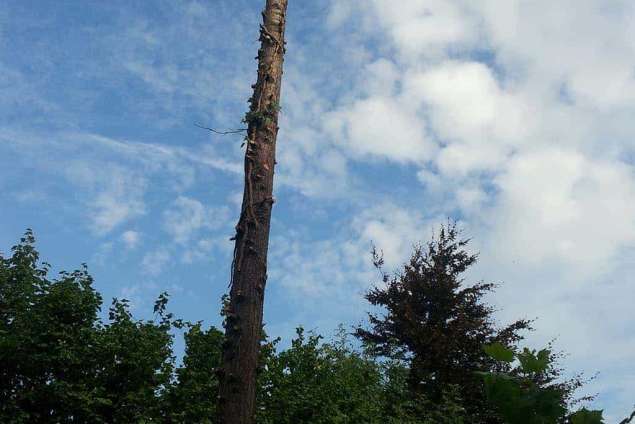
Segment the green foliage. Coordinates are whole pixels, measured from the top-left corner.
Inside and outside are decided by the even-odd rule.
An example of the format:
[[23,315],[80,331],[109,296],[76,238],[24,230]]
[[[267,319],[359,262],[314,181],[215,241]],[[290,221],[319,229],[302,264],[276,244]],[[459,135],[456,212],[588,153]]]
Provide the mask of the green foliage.
[[267,345],[263,371],[260,377],[258,424],[308,423],[323,424],[462,424],[465,415],[456,390],[451,390],[444,394],[442,400],[433,402],[423,396],[411,397],[407,383],[408,370],[404,364],[398,361],[378,362],[374,357],[356,351],[351,345],[344,330],[341,326],[334,340],[329,342],[322,342],[322,337],[314,334],[307,335],[302,328],[298,328],[290,348],[279,353],[275,353],[275,343]]
[[246,124],[251,125],[260,126],[266,122],[270,118],[265,113],[258,111],[248,111],[245,115],[242,122]]
[[409,391],[408,382],[409,369],[402,361],[388,361],[383,364],[384,386],[383,392],[382,421],[389,424],[460,424],[470,422],[468,418],[457,387],[452,386],[445,390],[439,401],[432,401],[420,394],[413,394]]
[[515,355],[521,364],[520,369],[526,374],[542,374],[546,372],[549,367],[550,355],[550,351],[546,349],[537,352],[524,348],[522,352]]
[[92,280],[84,269],[70,273],[61,273],[59,279],[52,281],[47,280],[48,265],[38,266],[38,254],[33,246],[34,240],[32,233],[28,230],[20,244],[12,248],[13,255],[9,258],[0,257],[0,365],[2,376],[0,380],[0,421],[8,423],[45,422],[57,422],[72,412],[79,419],[99,421],[94,416],[94,408],[107,403],[102,393],[95,385],[96,363],[92,354],[99,341],[94,331],[101,298],[92,288]]
[[[473,260],[460,249],[464,244],[453,242],[453,232],[429,246],[428,254],[417,253],[401,277],[388,284],[387,294],[377,289],[371,297],[379,305],[386,300],[392,321],[370,320],[380,332],[368,334],[362,350],[353,348],[343,327],[330,342],[299,327],[289,349],[278,351],[278,340],[262,343],[259,377],[257,423],[264,424],[452,424],[475,423],[489,416],[495,422],[532,424],[539,423],[602,424],[602,412],[582,409],[567,416],[567,404],[581,380],[557,383],[560,371],[554,364],[557,357],[550,349],[516,351],[517,331],[527,327],[524,321],[497,332],[488,321],[491,310],[478,302],[487,284],[461,290],[456,276]],[[205,330],[200,323],[183,323],[167,311],[168,294],[160,294],[154,306],[154,320],[135,320],[126,299],[113,299],[106,323],[99,319],[102,301],[85,267],[49,280],[49,264],[40,264],[32,232],[28,231],[7,259],[0,255],[0,422],[10,424],[41,423],[127,423],[216,424],[217,371],[221,356],[224,335],[213,327]],[[177,366],[172,347],[174,334],[183,329],[185,352],[181,366]],[[487,405],[473,392],[484,388],[473,381],[484,383]],[[439,308],[429,309],[433,299]],[[378,351],[386,355],[379,360]]]
[[[468,240],[461,239],[459,231],[454,224],[441,228],[439,235],[425,246],[417,246],[412,256],[401,272],[391,277],[383,273],[383,284],[368,292],[366,298],[371,304],[382,308],[385,313],[381,315],[369,314],[370,329],[358,328],[355,334],[377,355],[407,362],[409,391],[412,396],[422,396],[435,402],[441,402],[444,393],[456,389],[471,423],[498,422],[498,418],[484,396],[481,379],[477,378],[475,372],[495,370],[502,367],[483,351],[483,346],[496,342],[492,347],[502,359],[521,338],[521,331],[530,329],[530,322],[522,319],[500,330],[494,324],[493,309],[482,301],[483,297],[494,289],[494,284],[480,283],[470,286],[463,286],[462,274],[477,261],[477,256],[467,251]],[[374,263],[380,270],[384,260],[375,253]]]
[[601,410],[597,410],[591,411],[584,408],[570,416],[570,424],[599,424],[603,422],[603,414]]
[[185,353],[182,366],[176,370],[176,381],[170,386],[165,397],[165,411],[164,415],[168,418],[168,422],[181,423],[194,423],[207,424],[214,423],[216,418],[216,394],[218,390],[218,379],[216,375],[216,369],[220,363],[222,351],[223,333],[213,327],[206,330],[202,329],[200,322],[195,324],[188,324],[188,330],[185,334]]
[[164,295],[159,298],[155,309],[160,319],[158,323],[151,321],[138,321],[133,319],[126,300],[114,299],[109,314],[110,323],[106,325],[97,333],[100,343],[95,353],[99,365],[98,385],[102,387],[111,407],[102,412],[108,422],[137,422],[143,419],[160,419],[160,404],[156,393],[162,393],[170,382],[174,364],[174,358],[172,354],[172,336],[170,332],[173,324],[165,310],[167,299]]
[[98,317],[102,302],[101,296],[92,288],[93,281],[85,267],[72,273],[62,272],[57,279],[48,279],[49,268],[47,264],[40,266],[32,232],[28,231],[17,246],[13,247],[11,258],[0,257],[0,423],[124,423],[157,422],[162,416],[162,399],[173,378],[174,360],[172,349],[172,330],[183,325],[166,312],[167,295],[161,295],[154,306],[157,320],[141,321],[132,318],[127,300],[114,300],[109,311],[109,323],[103,323]]
[[281,109],[281,106],[275,102],[271,102],[266,109],[262,110],[249,110],[245,115],[242,122],[249,125],[253,125],[257,127],[273,122],[273,120],[277,115]]
[[547,349],[537,351],[524,348],[522,352],[517,353],[498,344],[484,346],[484,351],[494,359],[508,363],[517,360],[519,366],[508,372],[480,372],[485,385],[485,392],[489,401],[496,406],[497,410],[504,419],[506,424],[555,424],[567,421],[573,424],[602,424],[602,411],[591,411],[583,409],[574,413],[567,417],[567,391],[566,386],[555,384],[543,385],[539,384],[553,366],[551,352]]
[[509,362],[513,362],[514,358],[514,354],[513,350],[507,348],[500,343],[497,342],[490,345],[484,345],[483,349],[489,356],[498,361]]
[[320,343],[321,336],[311,334],[307,336],[302,328],[298,328],[290,348],[278,354],[272,353],[266,358],[264,368],[260,377],[259,414],[258,423],[294,424],[311,423],[373,423],[378,422],[381,391],[381,376],[379,368],[374,362],[353,351],[348,344],[342,331],[336,343]]

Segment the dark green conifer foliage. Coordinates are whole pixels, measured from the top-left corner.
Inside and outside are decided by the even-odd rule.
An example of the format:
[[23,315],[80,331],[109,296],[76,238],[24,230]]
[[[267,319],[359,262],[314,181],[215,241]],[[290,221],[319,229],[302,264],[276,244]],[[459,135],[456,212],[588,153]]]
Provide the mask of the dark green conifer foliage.
[[[486,371],[496,369],[499,365],[484,353],[483,345],[498,342],[507,347],[512,347],[522,338],[521,331],[530,329],[530,321],[520,320],[500,329],[494,323],[492,308],[483,302],[483,297],[495,288],[495,284],[479,283],[471,286],[465,285],[462,279],[463,273],[476,262],[477,256],[468,252],[467,247],[469,240],[459,238],[461,234],[454,223],[441,228],[439,235],[425,246],[416,246],[413,254],[400,273],[393,276],[383,275],[383,283],[368,292],[366,298],[371,304],[383,308],[384,314],[369,314],[370,329],[358,328],[356,334],[376,355],[405,360],[409,369],[408,382],[411,397],[421,396],[436,402],[451,388],[456,388],[472,423],[497,422],[496,414],[488,404],[484,394],[481,380],[475,375],[475,371]],[[381,270],[383,259],[375,253],[375,265]]]

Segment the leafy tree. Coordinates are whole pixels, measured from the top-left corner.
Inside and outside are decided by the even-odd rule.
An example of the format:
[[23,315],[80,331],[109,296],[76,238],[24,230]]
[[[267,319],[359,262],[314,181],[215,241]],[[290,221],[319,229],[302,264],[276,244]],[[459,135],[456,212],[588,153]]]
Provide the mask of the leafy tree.
[[215,371],[219,365],[222,352],[223,333],[211,326],[208,330],[203,330],[200,322],[195,324],[188,324],[189,329],[185,334],[185,353],[182,364],[176,371],[176,380],[168,391],[164,400],[165,415],[169,423],[191,423],[210,424],[216,422],[216,399],[218,392],[218,379]]
[[403,361],[389,360],[382,364],[383,384],[382,407],[382,422],[393,424],[459,424],[470,422],[467,418],[456,386],[452,386],[445,390],[440,400],[433,402],[420,394],[413,394],[409,391],[408,382],[409,369]]
[[161,418],[160,394],[166,391],[170,383],[175,359],[172,352],[173,335],[170,333],[173,326],[180,327],[180,322],[172,322],[172,315],[166,312],[167,295],[162,293],[155,305],[155,312],[160,317],[160,322],[134,320],[129,310],[127,301],[114,299],[109,314],[110,323],[99,330],[100,343],[96,350],[99,360],[99,368],[97,372],[98,385],[103,388],[108,404],[99,411],[108,423],[132,423],[157,421]]
[[275,355],[275,345],[266,358],[260,380],[258,423],[292,424],[361,423],[377,423],[380,415],[381,377],[379,367],[373,361],[353,351],[347,343],[342,332],[337,343],[320,343],[322,336],[311,334],[307,337],[303,329],[298,328],[290,348]]
[[257,422],[261,424],[271,423],[378,424],[463,424],[464,411],[457,401],[457,394],[448,391],[440,402],[433,402],[420,395],[416,400],[408,396],[407,369],[401,362],[378,362],[375,358],[357,350],[349,343],[345,330],[340,327],[334,340],[324,343],[321,336],[313,334],[306,335],[302,328],[298,328],[290,348],[279,353],[275,352],[275,342],[265,345],[262,371],[259,382],[259,405]]
[[[8,258],[0,257],[0,422],[9,424],[38,423],[164,423],[168,424],[217,423],[219,418],[215,403],[219,392],[218,372],[225,337],[214,327],[205,330],[200,323],[183,323],[167,312],[168,297],[163,293],[155,302],[155,320],[133,319],[127,300],[113,299],[107,323],[99,319],[102,298],[92,287],[93,282],[85,267],[72,273],[62,272],[57,279],[49,279],[49,264],[40,265],[32,234],[29,230]],[[325,342],[320,335],[306,333],[300,327],[289,349],[277,352],[277,340],[262,344],[257,396],[257,421],[261,424],[309,423],[314,424],[459,424],[476,422],[469,409],[475,409],[464,396],[471,393],[459,384],[443,382],[438,393],[413,390],[413,354],[397,343],[383,345],[374,340],[361,350],[354,348],[341,327],[333,341]],[[567,409],[575,383],[559,381],[555,355],[549,351],[512,350],[514,331],[504,337],[495,332],[490,339],[508,341],[485,345],[483,360],[489,366],[480,374],[472,373],[475,378],[484,380],[487,405],[508,423],[596,424],[601,412],[583,409],[567,415]],[[174,330],[185,329],[185,354],[181,365],[177,367],[172,347]],[[388,358],[377,358],[376,351],[390,348]]]
[[[492,307],[483,303],[482,297],[494,289],[494,284],[480,283],[470,286],[464,286],[461,275],[477,261],[477,256],[466,251],[469,240],[460,239],[460,233],[454,223],[441,228],[439,235],[428,243],[426,247],[416,246],[410,261],[404,265],[402,272],[390,277],[383,272],[383,284],[369,291],[365,297],[372,305],[384,308],[384,315],[369,314],[370,329],[357,328],[356,335],[371,348],[374,354],[407,362],[408,368],[408,384],[410,394],[414,397],[422,396],[433,402],[440,402],[444,393],[455,387],[472,423],[493,422],[496,418],[483,393],[481,380],[475,376],[475,371],[490,371],[502,366],[483,353],[483,346],[497,341],[507,347],[514,346],[521,338],[520,331],[530,329],[530,321],[521,320],[501,329],[495,327]],[[383,263],[382,257],[375,252],[374,263],[381,271]]]
[[518,365],[509,372],[483,372],[479,374],[483,377],[487,397],[496,407],[507,424],[555,424],[559,423],[582,424],[599,424],[603,423],[602,411],[591,411],[583,408],[573,413],[569,414],[567,410],[568,390],[566,385],[554,383],[545,385],[541,384],[554,366],[553,361],[554,357],[548,349],[537,351],[525,348],[520,352],[515,352],[498,343],[483,347],[485,352],[492,358],[506,364],[510,364],[516,360]]
[[47,280],[48,264],[39,266],[32,233],[29,229],[20,243],[12,249],[13,255],[9,258],[0,257],[0,368],[2,375],[0,382],[0,421],[8,423],[45,422],[64,422],[70,416],[77,417],[78,422],[100,422],[94,412],[95,406],[106,402],[101,391],[95,385],[96,362],[93,353],[99,343],[95,326],[101,298],[92,288],[92,281],[85,268],[73,273],[61,273],[59,279],[52,281]]
[[159,396],[170,383],[173,365],[171,328],[181,325],[166,312],[167,295],[160,296],[155,307],[159,321],[137,321],[132,318],[125,300],[115,300],[110,310],[110,322],[104,325],[98,317],[102,301],[101,297],[92,286],[93,281],[85,267],[72,273],[62,272],[57,279],[48,279],[49,265],[39,265],[39,256],[34,246],[34,235],[29,229],[18,245],[12,248],[12,255],[8,258],[0,257],[0,423],[133,423],[157,421],[160,417]]

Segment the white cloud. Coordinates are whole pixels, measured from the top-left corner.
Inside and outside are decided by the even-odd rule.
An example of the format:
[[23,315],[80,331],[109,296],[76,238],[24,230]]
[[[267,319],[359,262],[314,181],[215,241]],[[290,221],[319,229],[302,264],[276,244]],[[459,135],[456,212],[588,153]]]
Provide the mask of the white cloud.
[[594,0],[550,2],[546,1],[524,2],[516,0],[503,3],[495,0],[489,0],[473,10],[483,18],[488,38],[499,53],[502,63],[514,72],[523,66],[525,78],[545,84],[556,83],[560,80],[570,84],[575,96],[584,102],[601,107],[611,107],[633,99],[631,89],[634,76],[632,72],[634,44],[632,36],[633,3],[628,1],[616,1],[609,4]]
[[368,246],[374,245],[383,252],[385,262],[389,269],[396,269],[405,261],[412,250],[413,245],[426,235],[416,231],[426,232],[431,227],[425,224],[422,216],[416,212],[399,207],[384,201],[384,203],[365,212],[355,218],[353,225],[362,243]]
[[206,259],[210,259],[213,257],[212,252],[213,249],[217,243],[216,240],[210,239],[201,239],[196,242],[193,246],[188,247],[183,254],[182,261],[187,264]]
[[424,218],[420,213],[388,202],[382,202],[339,225],[343,228],[328,239],[312,239],[300,234],[293,233],[283,236],[274,237],[270,248],[272,269],[271,274],[272,280],[279,282],[289,289],[299,291],[311,301],[326,295],[335,302],[349,302],[351,291],[359,295],[370,286],[378,282],[378,273],[373,269],[370,252],[374,245],[383,255],[386,271],[398,270],[411,254],[414,245],[427,240],[443,221]]
[[308,307],[315,307],[317,301],[329,299],[329,304],[334,306],[343,302],[350,304],[351,300],[350,295],[351,291],[359,294],[373,278],[367,266],[370,262],[370,245],[361,245],[358,240],[346,238],[344,234],[331,240],[317,240],[304,237],[298,234],[291,234],[271,238],[269,280],[274,284],[281,284],[294,299],[300,293],[302,301]]
[[133,249],[137,246],[140,241],[141,236],[139,232],[131,230],[129,230],[122,233],[121,238],[127,249]]
[[422,54],[427,55],[438,50],[453,47],[463,47],[467,45],[473,45],[477,39],[476,23],[462,9],[460,4],[439,0],[408,0],[400,2],[399,7],[395,7],[394,3],[389,0],[375,0],[373,3],[377,17],[386,32],[388,32],[404,57],[411,57]]
[[180,196],[175,201],[172,208],[164,212],[164,228],[174,239],[178,243],[186,243],[196,231],[203,227],[207,223],[208,219],[206,215],[205,207],[197,200],[188,198],[184,196]]
[[[338,22],[355,15],[381,23],[380,27],[389,37],[377,37],[411,59],[393,62],[389,53],[367,65],[380,77],[369,77],[364,89],[358,91],[359,99],[352,102],[351,115],[360,109],[369,123],[358,117],[339,138],[353,140],[353,154],[369,153],[399,160],[420,158],[407,142],[392,146],[385,123],[402,123],[397,128],[410,128],[402,122],[427,122],[426,132],[431,132],[440,145],[430,167],[426,165],[418,174],[435,191],[449,190],[455,193],[455,206],[469,214],[488,204],[495,204],[489,217],[501,216],[491,228],[496,234],[508,234],[520,223],[532,246],[528,256],[539,260],[558,251],[561,259],[577,255],[580,251],[570,246],[581,246],[598,253],[601,263],[631,241],[632,209],[628,201],[634,181],[631,164],[617,159],[632,150],[627,143],[619,147],[612,139],[618,130],[620,138],[635,137],[635,127],[617,121],[624,111],[635,107],[629,86],[635,79],[635,59],[629,54],[635,46],[629,36],[634,8],[626,2],[617,2],[610,7],[600,7],[596,1],[554,3],[538,2],[533,3],[488,1],[482,4],[415,0],[404,2],[398,9],[384,1],[375,1],[371,8],[352,5],[338,9]],[[448,58],[458,53],[448,50],[457,44],[474,47],[470,42],[479,42],[478,48],[491,51],[489,62]],[[566,228],[572,234],[575,228],[585,227],[584,233],[554,247],[549,237],[553,230]],[[441,47],[435,56],[418,55],[414,41],[426,48]],[[435,28],[435,22],[452,22],[447,31],[433,35],[427,33]],[[360,142],[372,138],[362,130],[356,138],[355,123],[377,136],[377,144]],[[606,221],[614,222],[621,230],[595,231]],[[618,113],[612,119],[605,113],[590,114],[589,107]],[[469,174],[475,171],[484,174],[479,179]],[[410,34],[411,28],[420,28],[417,35]],[[327,116],[324,121],[330,126],[333,117]],[[563,87],[569,90],[571,98],[562,93]],[[590,240],[598,240],[593,249]],[[583,29],[594,27],[593,33]]]
[[339,147],[327,140],[321,129],[322,121],[318,118],[326,114],[327,100],[320,92],[320,81],[306,79],[306,73],[291,64],[286,65],[283,105],[280,117],[280,131],[277,144],[277,177],[275,181],[276,186],[289,187],[298,190],[306,196],[331,198],[350,194],[350,185],[348,179],[347,159]]
[[94,134],[66,134],[62,136],[71,138],[73,143],[86,144],[96,144],[106,149],[121,154],[125,159],[138,161],[151,170],[163,168],[176,176],[179,183],[178,187],[186,188],[191,184],[194,172],[190,165],[195,165],[235,174],[242,172],[242,165],[238,162],[234,162],[221,158],[211,145],[204,145],[196,149],[190,149],[166,145],[114,139]]
[[422,162],[430,153],[431,147],[426,139],[423,123],[419,118],[402,104],[390,98],[374,96],[344,107],[330,116],[327,124],[333,132],[333,138],[338,141],[344,142],[346,147],[351,150],[351,156],[357,160],[362,159],[366,156],[375,157],[385,157],[400,162]]
[[142,260],[141,265],[142,272],[147,275],[155,277],[160,275],[166,268],[172,256],[171,252],[165,247],[161,247],[157,249],[152,251],[145,254]]
[[102,234],[107,233],[122,223],[132,218],[142,215],[145,211],[145,206],[143,202],[140,198],[140,189],[134,189],[130,193],[123,188],[122,182],[110,187],[105,191],[98,193],[91,207],[94,210],[90,217],[93,222],[93,227],[98,234]]
[[107,263],[109,258],[113,255],[114,245],[112,242],[104,242],[99,245],[94,253],[90,257],[89,263],[99,266],[103,266]]
[[495,223],[493,235],[498,245],[505,245],[508,251],[521,251],[525,262],[535,265],[556,261],[581,277],[604,271],[612,266],[612,262],[622,246],[635,245],[635,177],[630,166],[616,161],[596,160],[588,158],[578,152],[554,148],[518,155],[511,160],[505,173],[496,178],[495,182],[501,192],[495,208],[488,212],[488,221]]
[[108,164],[97,167],[90,161],[75,160],[68,164],[64,170],[65,177],[73,183],[86,190],[89,194],[89,199],[86,200],[88,217],[91,222],[91,228],[97,235],[105,235],[121,224],[146,213],[145,203],[143,199],[147,183],[144,176],[119,165]]
[[381,58],[367,65],[364,71],[360,77],[359,89],[369,95],[386,96],[391,96],[396,92],[397,84],[401,78],[400,71],[395,63],[385,58]]
[[[363,60],[350,65],[359,76],[324,108],[321,130],[349,161],[367,162],[381,158],[419,168],[415,173],[426,189],[419,215],[410,208],[381,213],[381,208],[359,211],[354,229],[359,240],[373,240],[386,250],[388,262],[397,264],[406,259],[410,242],[425,235],[411,233],[415,225],[430,226],[432,216],[443,215],[460,216],[482,251],[480,268],[474,275],[508,282],[495,297],[506,310],[501,317],[540,316],[539,328],[546,339],[561,334],[561,347],[572,354],[569,364],[592,370],[630,370],[628,350],[634,340],[629,334],[616,334],[625,326],[632,327],[635,317],[622,300],[635,290],[626,278],[635,244],[635,173],[632,159],[635,152],[635,25],[635,5],[632,1],[568,0],[560,2],[510,0],[463,1],[407,0],[396,6],[388,0],[367,2],[333,1],[328,19],[333,40],[343,33],[342,52],[356,43],[358,51],[375,50]],[[608,360],[597,346],[614,346],[616,358]],[[373,199],[374,187],[362,186],[358,189]],[[601,381],[607,391],[621,383]],[[310,157],[298,157],[296,167],[301,167]],[[613,412],[618,404],[605,400]]]
[[524,141],[533,125],[533,120],[527,106],[512,93],[508,92],[501,87],[490,69],[482,63],[453,61],[440,64],[425,71],[408,74],[404,82],[406,95],[412,98],[413,104],[422,103],[427,106],[426,110],[432,131],[446,146],[440,151],[437,161],[440,169],[447,174],[465,175],[471,171],[496,168],[504,161],[511,148]]
[[200,201],[184,196],[179,196],[173,203],[170,209],[166,210],[163,215],[164,228],[173,238],[176,243],[185,244],[197,236],[200,230],[208,229],[215,229],[228,225],[228,219],[229,211],[227,207],[215,208],[209,208],[203,205]]
[[74,187],[76,200],[81,201],[82,212],[89,222],[89,227],[95,234],[103,236],[124,224],[142,216],[148,212],[145,198],[151,181],[164,180],[163,186],[172,192],[179,193],[195,184],[198,173],[207,173],[211,171],[221,171],[230,175],[238,174],[242,168],[239,164],[223,159],[209,146],[194,148],[173,147],[165,145],[114,139],[90,133],[52,133],[47,135],[5,130],[0,136],[3,143],[2,148],[14,149],[26,163],[48,176],[61,177]]
[[[209,8],[195,2],[181,3],[166,2],[158,6],[171,20],[159,23],[155,20],[134,14],[123,14],[116,23],[116,29],[103,34],[97,47],[103,50],[109,59],[101,63],[110,74],[110,79],[118,82],[132,80],[144,86],[143,95],[137,95],[137,107],[134,112],[151,119],[160,114],[165,117],[154,125],[169,127],[180,125],[183,119],[192,119],[192,111],[195,106],[198,118],[205,109],[206,118],[211,118],[216,125],[239,126],[244,101],[249,95],[249,86],[254,76],[252,62],[242,52],[256,48],[255,33],[243,28],[257,28],[259,15],[245,12],[236,20],[236,12],[225,7]],[[226,37],[230,25],[237,25],[232,37]]]

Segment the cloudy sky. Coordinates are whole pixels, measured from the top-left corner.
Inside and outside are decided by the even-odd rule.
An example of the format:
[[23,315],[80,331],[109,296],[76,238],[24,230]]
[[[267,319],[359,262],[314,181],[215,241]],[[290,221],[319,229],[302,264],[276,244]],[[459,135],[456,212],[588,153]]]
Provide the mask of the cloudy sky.
[[[466,281],[486,280],[503,283],[490,301],[497,305],[501,324],[516,318],[539,318],[528,342],[537,348],[555,337],[557,347],[569,353],[566,369],[600,374],[587,391],[601,393],[595,404],[615,420],[635,403],[635,276],[635,3],[627,0],[399,0],[291,0],[288,17],[288,51],[285,68],[266,318],[269,334],[288,337],[298,323],[328,334],[338,323],[355,324],[364,319],[363,291],[378,280],[368,253],[373,242],[384,250],[389,270],[396,270],[417,240],[427,241],[434,228],[449,217],[459,221],[481,257]],[[104,297],[129,297],[140,316],[150,316],[153,299],[163,289],[172,293],[172,309],[183,318],[218,324],[219,297],[227,289],[233,233],[242,193],[241,136],[217,136],[196,127],[196,123],[221,129],[240,127],[253,81],[261,0],[158,1],[38,1],[6,0],[0,4],[0,248],[5,253],[27,227],[34,228],[43,257],[60,269],[88,264]]]

